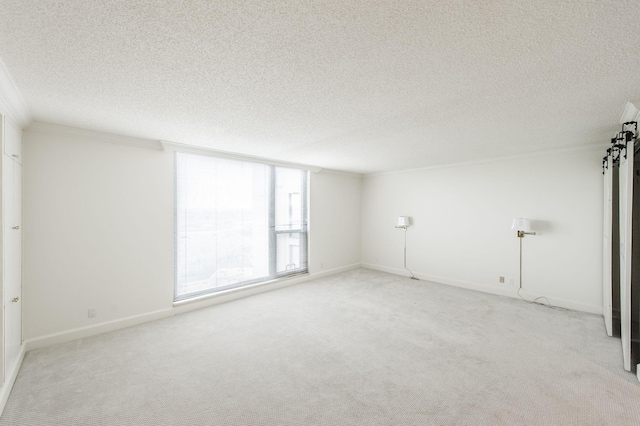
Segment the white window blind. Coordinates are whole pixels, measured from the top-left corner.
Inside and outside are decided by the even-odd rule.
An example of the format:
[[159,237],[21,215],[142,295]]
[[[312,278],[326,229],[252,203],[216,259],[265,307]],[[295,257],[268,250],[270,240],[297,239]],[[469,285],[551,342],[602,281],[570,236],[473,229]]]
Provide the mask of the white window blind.
[[270,280],[283,276],[307,272],[307,171],[252,162],[176,152],[175,248],[175,284],[174,301],[182,300],[214,292]]

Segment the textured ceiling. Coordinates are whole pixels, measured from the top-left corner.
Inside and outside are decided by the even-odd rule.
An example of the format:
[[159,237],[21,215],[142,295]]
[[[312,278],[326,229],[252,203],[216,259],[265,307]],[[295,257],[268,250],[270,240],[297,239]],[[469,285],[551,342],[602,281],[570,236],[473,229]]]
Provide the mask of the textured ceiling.
[[640,99],[640,7],[637,1],[616,0],[530,1],[336,1],[118,0],[0,0],[0,54],[36,120],[145,138],[167,140],[223,150],[362,173],[406,169],[487,159],[559,148],[604,143],[612,137],[626,100]]

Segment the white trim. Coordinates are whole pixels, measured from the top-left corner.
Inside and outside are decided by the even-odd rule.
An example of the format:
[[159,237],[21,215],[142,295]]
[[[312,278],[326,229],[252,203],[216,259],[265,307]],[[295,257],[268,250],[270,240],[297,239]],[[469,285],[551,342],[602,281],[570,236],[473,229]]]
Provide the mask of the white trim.
[[[477,283],[435,276],[414,272],[414,275],[421,280],[430,282],[458,287],[476,291],[519,299],[516,288],[501,288],[488,286]],[[550,297],[553,306],[600,315],[602,315],[602,306],[597,306]],[[362,267],[408,277],[410,276],[405,270],[374,264],[362,263]],[[522,296],[531,300],[545,295],[534,294],[521,291]]]
[[605,328],[608,336],[613,336],[612,315],[612,238],[612,210],[613,206],[612,199],[613,184],[612,175],[612,162],[611,155],[607,155],[604,160],[606,161],[606,165],[603,171],[603,262],[602,270],[603,274],[602,280],[603,302],[603,315],[605,324]]
[[174,304],[174,311],[176,315],[216,305],[266,292],[283,288],[302,283],[315,279],[349,270],[358,268],[361,264],[355,264],[344,267],[336,268],[325,272],[313,274],[305,274],[287,278],[283,278],[267,282],[220,292],[198,298],[176,302]]
[[240,288],[214,294],[209,297],[194,300],[177,302],[175,306],[151,312],[89,326],[83,327],[26,340],[23,345],[24,351],[29,351],[109,332],[184,313],[223,303],[305,282],[314,279],[358,268],[361,264],[354,264],[314,274],[308,274],[271,281],[263,284]]
[[20,369],[22,365],[26,351],[25,344],[23,344],[20,351],[19,355],[14,365],[10,368],[7,376],[5,382],[0,389],[0,416],[5,408],[7,402],[13,386],[18,375]]
[[19,123],[21,129],[27,127],[33,120],[32,115],[17,85],[11,75],[3,60],[0,57],[0,100],[6,107],[13,119]]
[[363,174],[354,172],[339,170],[323,168],[317,171],[314,170],[314,173],[319,174],[327,174],[343,176],[348,176],[352,177],[361,178],[364,176]]
[[168,308],[151,312],[88,326],[78,328],[66,331],[55,333],[32,339],[25,340],[26,351],[29,351],[88,337],[137,325],[147,322],[168,317],[173,315],[171,308]]
[[282,288],[319,278],[358,268],[361,264],[357,263],[316,273],[307,273],[280,278],[268,281],[208,294],[198,297],[177,301],[173,303],[173,307],[183,309],[187,311],[194,310],[182,307],[193,303],[198,305],[197,309],[203,307],[216,305],[227,301],[234,300],[265,292]]
[[61,136],[87,141],[100,142],[160,151],[172,151],[213,156],[285,167],[292,167],[310,171],[316,173],[343,175],[362,178],[361,174],[345,171],[326,169],[317,166],[291,162],[212,149],[205,147],[159,140],[154,140],[115,134],[94,130],[80,128],[38,121],[34,121],[23,131],[27,132]]
[[276,166],[291,167],[315,172],[319,172],[323,169],[321,167],[272,159],[256,156],[217,150],[212,148],[166,141],[159,141],[164,150],[177,152],[219,157],[242,161],[248,161]]
[[[248,287],[235,289],[195,300],[177,302],[173,307],[89,326],[83,327],[26,340],[23,345],[23,351],[29,351],[113,331],[148,322],[208,307],[262,293],[351,270],[361,267],[390,273],[403,276],[408,276],[405,270],[365,263],[357,263],[316,273],[307,274]],[[498,295],[517,298],[516,290],[491,287],[476,283],[428,275],[419,273],[414,273],[420,280],[433,282]],[[553,298],[552,303],[556,306],[579,311],[602,315],[602,307]],[[534,298],[540,295],[526,293],[525,296]]]
[[[173,307],[183,309],[183,306],[194,304],[205,306],[214,305],[228,301],[246,297],[251,295],[285,287],[309,280],[309,274],[306,273],[298,275],[290,276],[244,286],[221,291],[200,296],[173,302]],[[260,288],[265,286],[265,289]]]
[[355,263],[341,267],[325,270],[321,272],[313,272],[312,277],[314,279],[321,278],[339,273],[340,273],[355,269],[362,267],[362,263]]
[[368,173],[363,176],[368,177],[374,177],[416,172],[438,169],[462,167],[467,167],[477,165],[489,164],[497,162],[512,161],[555,154],[583,152],[598,151],[602,151],[610,147],[610,143],[599,143],[597,144],[582,145],[527,153],[510,156],[496,157],[480,160],[456,163],[428,166],[417,168],[392,171]]
[[128,146],[153,150],[162,150],[162,146],[159,141],[114,134],[98,131],[36,121],[32,123],[24,131],[30,132],[61,136],[85,140]]

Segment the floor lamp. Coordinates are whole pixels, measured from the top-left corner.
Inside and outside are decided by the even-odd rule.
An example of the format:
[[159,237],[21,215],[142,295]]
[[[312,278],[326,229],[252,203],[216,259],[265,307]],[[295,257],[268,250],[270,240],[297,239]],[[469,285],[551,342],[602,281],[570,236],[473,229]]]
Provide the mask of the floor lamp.
[[407,227],[410,225],[410,221],[409,217],[405,216],[399,216],[397,221],[396,228],[400,228],[404,230],[404,268],[410,273],[411,279],[420,280],[414,276],[412,271],[407,268],[407,263],[406,259],[407,259],[406,253],[407,249],[406,238]]
[[[519,288],[517,292],[518,296],[526,302],[538,304],[556,310],[561,310],[565,308],[558,308],[553,306],[547,297],[543,296],[539,296],[532,301],[526,299],[519,293],[522,289],[522,241],[525,235],[536,235],[536,233],[531,231],[530,221],[528,219],[520,218],[514,218],[512,224],[511,230],[517,230],[517,235],[520,241],[520,277]],[[538,300],[546,300],[547,304],[539,302]]]
[[511,230],[516,230],[520,243],[519,271],[520,272],[519,281],[519,289],[522,290],[522,241],[525,235],[535,235],[536,233],[531,231],[530,221],[528,219],[520,218],[514,218],[512,223]]

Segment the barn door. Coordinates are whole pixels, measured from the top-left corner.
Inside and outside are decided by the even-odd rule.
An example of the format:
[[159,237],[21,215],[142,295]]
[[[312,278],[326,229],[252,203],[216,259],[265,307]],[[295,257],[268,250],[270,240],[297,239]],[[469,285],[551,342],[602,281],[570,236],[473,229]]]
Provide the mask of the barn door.
[[622,149],[620,153],[619,182],[619,195],[620,209],[619,213],[620,245],[620,301],[621,335],[624,367],[626,371],[631,371],[631,286],[632,252],[633,173],[634,169],[634,147],[633,142],[626,142],[628,149]]

